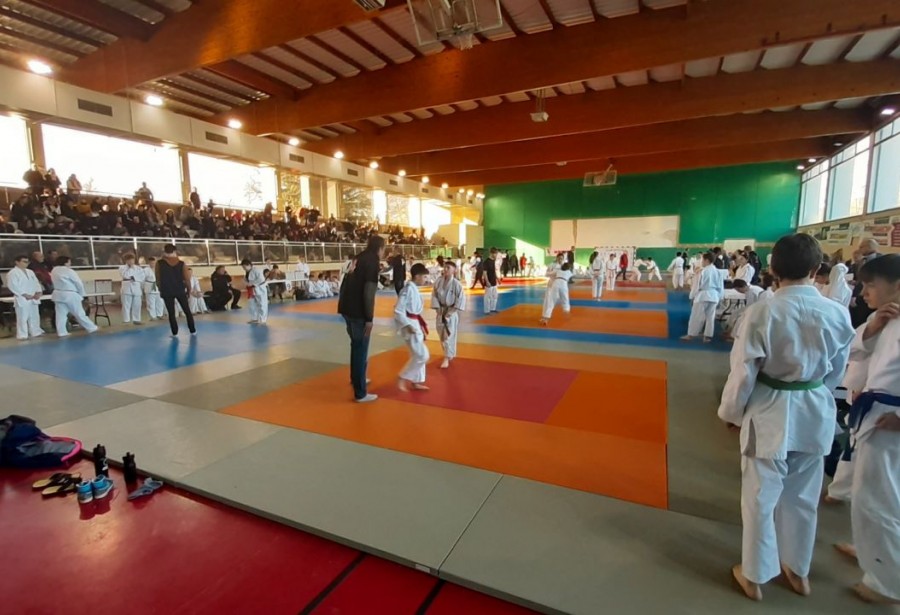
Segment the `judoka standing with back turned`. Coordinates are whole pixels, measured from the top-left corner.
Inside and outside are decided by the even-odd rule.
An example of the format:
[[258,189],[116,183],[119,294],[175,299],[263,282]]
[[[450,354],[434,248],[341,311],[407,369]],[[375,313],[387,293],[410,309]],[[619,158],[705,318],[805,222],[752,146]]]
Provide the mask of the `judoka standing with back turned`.
[[772,269],[782,284],[773,298],[747,308],[731,354],[731,369],[717,414],[728,425],[740,428],[742,484],[741,501],[743,529],[742,562],[731,570],[744,593],[753,600],[762,600],[761,586],[783,573],[793,590],[800,595],[810,595],[809,575],[816,533],[818,503],[824,472],[824,457],[831,449],[835,431],[835,409],[832,393],[844,376],[853,334],[847,310],[823,296],[811,285],[823,257],[816,239],[803,233],[781,238],[773,248]]
[[432,290],[431,306],[436,312],[436,329],[442,344],[444,358],[440,366],[443,370],[449,367],[456,354],[458,336],[459,312],[464,311],[466,306],[466,296],[462,285],[457,276],[456,263],[451,260],[446,260],[441,275],[435,280]]

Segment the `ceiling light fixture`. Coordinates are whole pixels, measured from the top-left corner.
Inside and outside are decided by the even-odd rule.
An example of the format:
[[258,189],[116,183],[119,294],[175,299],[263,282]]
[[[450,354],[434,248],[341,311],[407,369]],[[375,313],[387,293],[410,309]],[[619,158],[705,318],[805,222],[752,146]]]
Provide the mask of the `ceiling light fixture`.
[[446,190],[449,188],[449,184],[445,182],[441,184],[442,189]]
[[472,196],[474,193],[474,191],[470,189],[467,191],[467,195],[470,196]]
[[53,73],[52,67],[46,63],[40,60],[32,59],[33,60],[28,60],[27,65],[30,70],[35,73],[41,75],[49,75]]
[[427,176],[425,176],[421,178],[421,183],[426,184],[427,184],[430,182],[430,178]]
[[796,168],[797,168],[797,170],[801,171],[805,170],[805,166],[802,164],[798,164]]
[[241,129],[243,125],[241,121],[235,118],[233,118],[228,120],[228,127],[237,130]]
[[344,153],[341,151],[339,150],[335,152],[333,156],[334,158],[340,160],[344,158]]
[[812,157],[808,159],[808,161],[811,165],[812,164],[816,162],[816,158],[812,158]]
[[890,116],[894,115],[897,111],[898,110],[894,107],[891,106],[887,107],[883,107],[880,113],[883,116]]
[[164,102],[163,98],[157,95],[150,94],[145,97],[145,103],[149,105],[158,107],[163,106]]
[[463,188],[459,188],[458,191],[459,194],[461,194],[465,193],[465,189]]
[[369,163],[369,167],[372,169],[377,169],[379,168],[379,164],[378,162],[373,160]]
[[295,137],[291,137],[288,142],[289,146],[295,147],[299,146],[301,142],[299,138]]
[[478,193],[476,196],[476,198],[480,199],[484,199],[485,197],[486,196],[482,193]]
[[402,170],[399,170],[398,175],[400,177],[404,177],[408,174],[407,173],[404,169],[400,169]]

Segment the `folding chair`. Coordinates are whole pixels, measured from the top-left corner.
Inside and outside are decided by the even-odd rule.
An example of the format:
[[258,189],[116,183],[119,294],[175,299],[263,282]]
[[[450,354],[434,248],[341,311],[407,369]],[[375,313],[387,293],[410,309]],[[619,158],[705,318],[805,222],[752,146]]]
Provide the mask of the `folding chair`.
[[111,327],[111,319],[108,313],[105,301],[106,296],[113,295],[113,284],[112,280],[103,279],[105,280],[95,280],[94,285],[93,300],[94,322],[97,323],[100,318],[105,318]]

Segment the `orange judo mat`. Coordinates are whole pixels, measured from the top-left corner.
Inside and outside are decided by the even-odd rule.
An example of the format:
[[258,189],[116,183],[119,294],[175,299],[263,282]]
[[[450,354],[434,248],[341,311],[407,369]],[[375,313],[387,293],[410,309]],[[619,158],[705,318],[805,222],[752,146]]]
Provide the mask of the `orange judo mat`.
[[[560,395],[547,420],[539,423],[439,407],[441,400],[427,397],[432,391],[382,397],[373,404],[363,406],[353,403],[346,366],[224,409],[224,413],[390,449],[609,496],[661,508],[667,507],[666,430],[666,364],[657,361],[466,344],[459,344],[457,359],[483,361],[489,384],[477,384],[502,404],[504,387],[515,386],[517,365],[570,369],[575,377]],[[370,392],[394,387],[398,373],[408,356],[405,347],[370,358],[368,375],[371,380]],[[428,368],[430,379],[453,378],[453,369],[437,370],[441,352],[437,342],[428,341],[433,359]],[[461,380],[459,388],[475,385]]]
[[[573,306],[570,313],[566,315],[558,305],[553,314],[548,328],[565,331],[663,338],[668,337],[668,314],[661,310],[609,309],[599,309],[592,307]],[[486,316],[478,320],[477,324],[531,328],[544,328],[539,323],[542,313],[542,306],[534,304],[520,304],[504,311],[501,300],[501,311],[497,314]]]

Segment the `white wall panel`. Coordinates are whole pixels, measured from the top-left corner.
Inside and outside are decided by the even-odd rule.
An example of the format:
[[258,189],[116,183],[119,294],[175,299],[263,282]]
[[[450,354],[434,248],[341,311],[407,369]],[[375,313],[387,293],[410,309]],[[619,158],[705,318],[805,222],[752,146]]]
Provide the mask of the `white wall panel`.
[[191,119],[191,134],[192,138],[191,145],[199,149],[238,156],[242,156],[241,133],[235,130],[199,120]]
[[279,143],[273,140],[246,134],[241,134],[241,142],[242,156],[250,160],[275,164],[279,164],[280,160]]
[[133,132],[140,135],[147,136],[178,144],[191,144],[191,125],[190,118],[159,108],[132,101],[131,106],[131,112]]
[[34,74],[16,70],[0,65],[0,105],[19,110],[26,110],[51,115],[57,115],[57,107],[54,81]]
[[279,144],[280,161],[281,166],[303,172],[310,173],[314,172],[314,167],[313,160],[314,154],[285,144]]
[[124,98],[100,93],[55,81],[57,107],[56,116],[126,132],[132,132],[130,101]]

